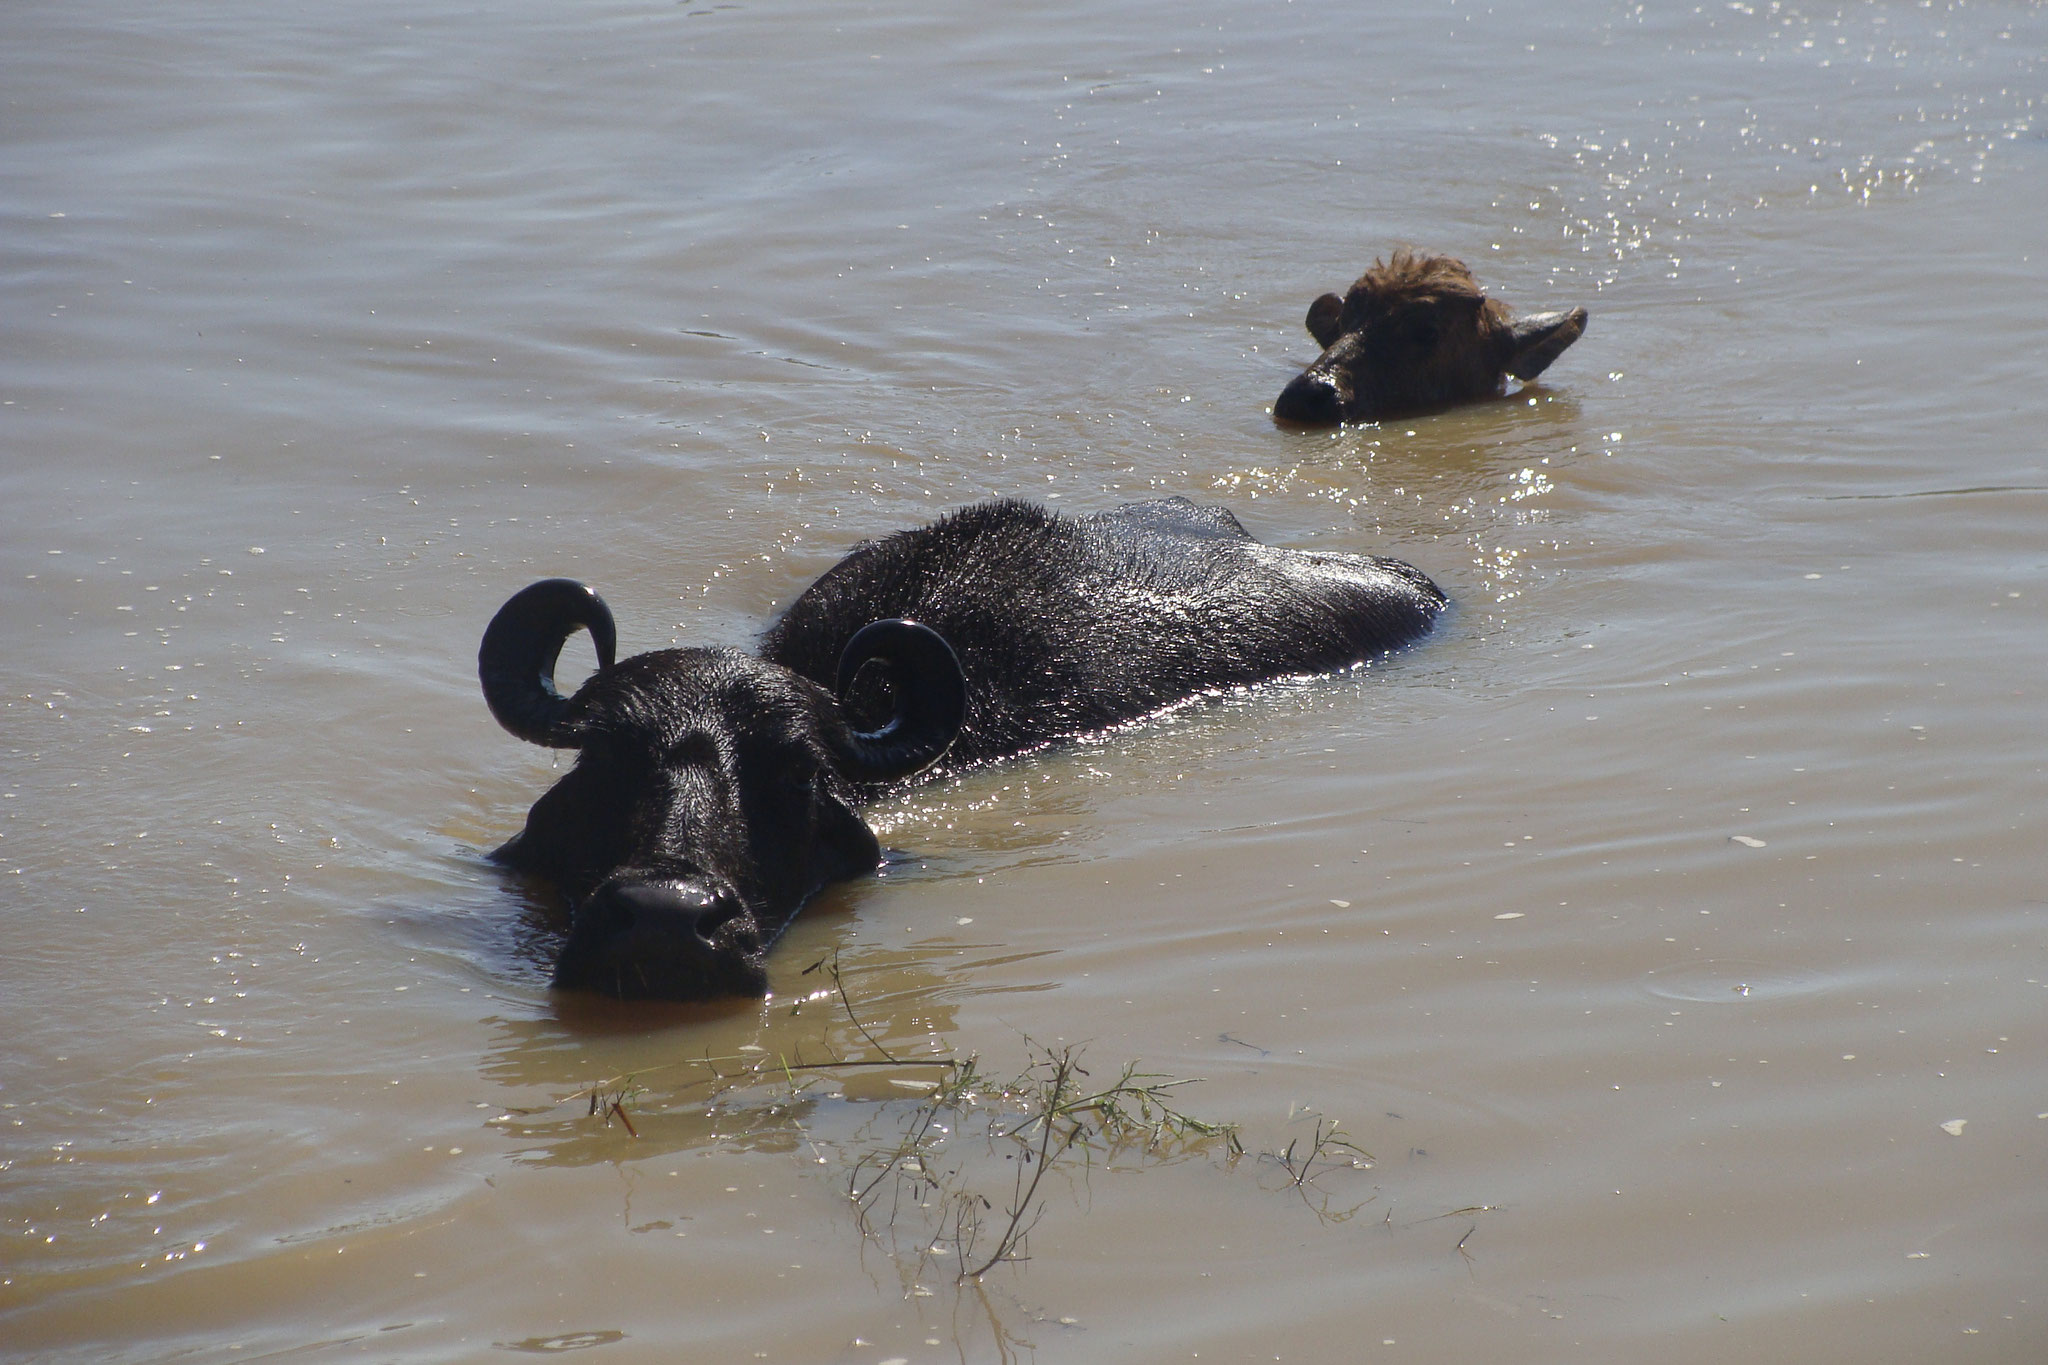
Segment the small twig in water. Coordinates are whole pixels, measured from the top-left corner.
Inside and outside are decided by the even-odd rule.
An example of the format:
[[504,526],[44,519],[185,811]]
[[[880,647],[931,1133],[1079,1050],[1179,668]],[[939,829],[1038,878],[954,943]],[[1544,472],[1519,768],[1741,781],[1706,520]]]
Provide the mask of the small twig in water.
[[629,1075],[608,1095],[603,1093],[604,1083],[592,1087],[589,1093],[589,1116],[596,1116],[602,1113],[607,1127],[615,1116],[631,1136],[637,1139],[639,1135],[625,1107],[627,1101],[639,1092]]
[[[829,961],[828,971],[848,1018],[862,1035],[886,1060],[897,1061],[885,1046],[880,1042],[860,1019],[854,1010],[845,988],[839,965],[839,956],[836,949]],[[805,969],[805,975],[826,965],[825,959]]]
[[[1010,1259],[1023,1259],[1018,1253],[1023,1241],[1037,1221],[1036,1213],[1027,1225],[1023,1220],[1055,1155],[1051,1149],[1064,1091],[1076,1069],[1070,1049],[1054,1057],[1054,1071],[1045,1107],[1040,1116],[1043,1126],[1035,1162],[1027,1185],[1021,1167],[1017,1174],[1018,1192],[1009,1211],[1009,1219],[993,1253],[974,1269],[963,1271],[960,1278],[977,1280],[997,1263]],[[1061,1143],[1060,1155],[1082,1135],[1081,1125],[1074,1123]]]
[[1318,1182],[1322,1176],[1336,1169],[1362,1170],[1368,1168],[1375,1162],[1371,1154],[1340,1135],[1339,1125],[1319,1118],[1306,1151],[1302,1151],[1299,1137],[1290,1141],[1285,1150],[1262,1157],[1280,1165],[1287,1175],[1287,1185],[1298,1193],[1306,1206],[1325,1222],[1344,1222],[1356,1214],[1372,1197],[1337,1213],[1329,1207],[1331,1196]]

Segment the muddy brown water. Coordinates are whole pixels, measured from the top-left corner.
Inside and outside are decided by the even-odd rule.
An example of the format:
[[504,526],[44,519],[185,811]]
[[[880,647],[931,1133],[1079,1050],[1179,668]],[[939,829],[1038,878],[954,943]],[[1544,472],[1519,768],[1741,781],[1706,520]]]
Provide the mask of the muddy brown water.
[[[2048,13],[2024,4],[1429,5],[1399,16],[1321,4],[959,7],[682,3],[146,7],[113,1],[0,15],[0,620],[0,990],[0,1355],[19,1360],[471,1360],[579,1350],[614,1361],[2039,1360],[2048,1355],[2047,408],[2040,382],[2048,153],[2039,114]],[[826,894],[777,950],[770,1000],[733,1009],[604,1008],[549,995],[546,908],[479,860],[558,770],[493,727],[474,684],[474,644],[495,605],[537,575],[583,576],[609,595],[627,648],[745,640],[852,543],[992,492],[1090,509],[1164,492],[1223,502],[1272,542],[1403,554],[1450,590],[1456,611],[1426,645],[1351,675],[1210,700],[1091,743],[923,790],[877,809],[889,875]],[[1104,1154],[1051,1171],[1023,1259],[964,1287],[905,1192],[862,1233],[847,1183],[916,1122],[915,1068],[708,1085],[702,1059],[878,1059],[878,1048],[1015,1072],[1039,1045],[1199,1083],[1173,1093],[1192,1114],[1238,1125],[1247,1156]],[[1317,435],[1276,430],[1266,408],[1312,348],[1306,304],[1400,243],[1456,252],[1515,307],[1588,306],[1591,328],[1534,390],[1443,416]],[[1371,1158],[1294,1189],[1269,1157],[1332,1123]],[[968,1136],[933,1171],[1005,1208],[1015,1152]],[[629,1078],[632,1131],[589,1114],[589,1090]],[[836,959],[853,1017],[813,971]]]

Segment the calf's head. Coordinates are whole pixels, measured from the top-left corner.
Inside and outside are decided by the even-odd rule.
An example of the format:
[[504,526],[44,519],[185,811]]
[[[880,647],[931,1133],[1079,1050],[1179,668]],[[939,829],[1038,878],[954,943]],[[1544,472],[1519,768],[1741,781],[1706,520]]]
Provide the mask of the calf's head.
[[[479,675],[491,712],[510,733],[537,744],[578,751],[576,765],[533,805],[524,830],[493,856],[514,868],[546,877],[575,899],[568,936],[555,966],[554,985],[630,998],[697,999],[765,991],[764,951],[810,895],[825,883],[868,873],[880,859],[876,838],[852,807],[858,786],[899,780],[934,762],[951,745],[965,715],[965,682],[953,650],[933,630],[905,620],[877,621],[852,636],[840,659],[837,694],[785,668],[727,649],[668,649],[614,662],[615,626],[603,599],[578,582],[556,579],[534,584],[509,600],[487,628],[479,656]],[[560,694],[552,677],[563,644],[579,627],[590,630],[600,666],[572,697]],[[871,730],[855,729],[842,714],[840,699],[865,668],[862,689],[889,697],[889,714]]]
[[1456,259],[1397,250],[1388,262],[1377,262],[1342,296],[1323,294],[1309,308],[1306,325],[1324,353],[1286,386],[1274,405],[1274,417],[1289,423],[1324,426],[1433,410],[1501,393],[1508,375],[1527,381],[1536,377],[1583,333],[1587,318],[1584,308],[1512,318],[1505,304],[1487,298],[1467,267]]

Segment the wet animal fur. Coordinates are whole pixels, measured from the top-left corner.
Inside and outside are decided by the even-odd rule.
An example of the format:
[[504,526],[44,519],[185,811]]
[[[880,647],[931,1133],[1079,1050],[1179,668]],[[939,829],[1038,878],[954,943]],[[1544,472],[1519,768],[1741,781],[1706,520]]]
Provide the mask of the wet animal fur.
[[1362,274],[1342,298],[1326,293],[1311,305],[1305,323],[1324,352],[1284,389],[1274,407],[1276,419],[1304,425],[1327,425],[1432,411],[1501,393],[1508,377],[1533,379],[1583,333],[1587,315],[1583,308],[1516,318],[1504,303],[1488,298],[1467,265],[1455,258],[1400,249]]

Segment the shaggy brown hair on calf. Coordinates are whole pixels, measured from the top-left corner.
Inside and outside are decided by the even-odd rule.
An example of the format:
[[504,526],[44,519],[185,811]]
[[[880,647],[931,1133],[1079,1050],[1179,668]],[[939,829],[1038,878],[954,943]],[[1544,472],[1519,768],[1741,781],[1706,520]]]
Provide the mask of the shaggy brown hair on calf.
[[1274,405],[1274,417],[1286,423],[1323,426],[1431,411],[1502,393],[1508,377],[1533,380],[1582,334],[1588,317],[1583,307],[1514,318],[1505,304],[1488,298],[1467,266],[1454,257],[1416,253],[1404,248],[1370,267],[1342,297],[1325,293],[1311,305],[1305,322],[1324,353],[1286,386]]

